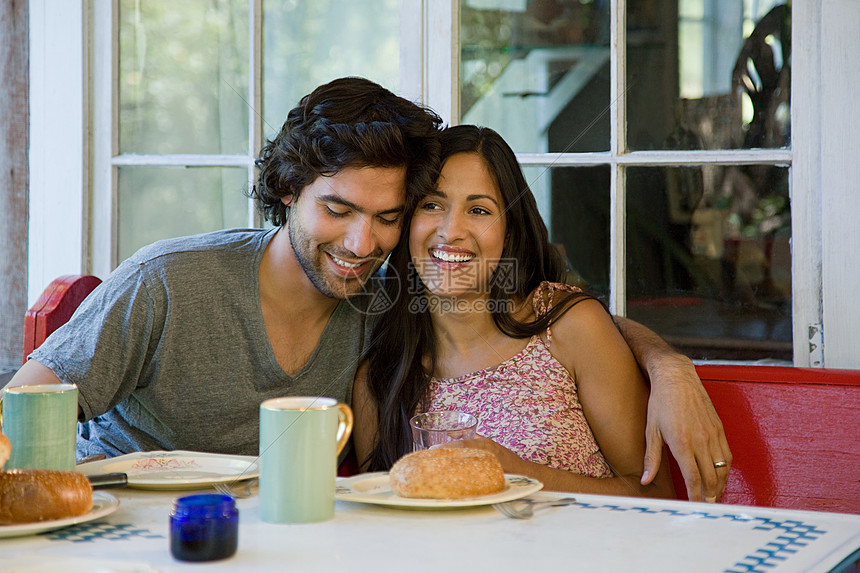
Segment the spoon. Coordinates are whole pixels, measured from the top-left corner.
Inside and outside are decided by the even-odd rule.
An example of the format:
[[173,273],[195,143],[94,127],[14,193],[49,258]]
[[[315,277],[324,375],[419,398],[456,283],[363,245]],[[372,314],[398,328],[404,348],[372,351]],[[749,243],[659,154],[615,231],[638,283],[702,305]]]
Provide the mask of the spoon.
[[494,504],[493,507],[500,512],[508,517],[519,519],[528,519],[532,517],[536,509],[551,507],[565,506],[576,502],[576,498],[569,497],[556,500],[546,501],[537,501],[530,499],[520,499],[502,503]]

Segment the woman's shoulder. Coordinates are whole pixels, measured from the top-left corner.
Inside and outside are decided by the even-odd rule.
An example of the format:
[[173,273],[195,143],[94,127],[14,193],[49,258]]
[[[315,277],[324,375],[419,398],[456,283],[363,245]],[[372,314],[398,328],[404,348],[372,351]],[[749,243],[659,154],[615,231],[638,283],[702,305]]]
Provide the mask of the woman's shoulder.
[[601,302],[597,299],[587,295],[583,295],[565,311],[553,322],[553,329],[557,332],[574,329],[580,330],[598,326],[602,324],[610,325],[613,319]]
[[581,373],[579,366],[592,360],[603,342],[610,339],[616,329],[610,314],[600,301],[595,298],[586,295],[569,304],[568,308],[552,321],[551,336],[547,341],[551,346],[551,352],[571,374],[576,380]]

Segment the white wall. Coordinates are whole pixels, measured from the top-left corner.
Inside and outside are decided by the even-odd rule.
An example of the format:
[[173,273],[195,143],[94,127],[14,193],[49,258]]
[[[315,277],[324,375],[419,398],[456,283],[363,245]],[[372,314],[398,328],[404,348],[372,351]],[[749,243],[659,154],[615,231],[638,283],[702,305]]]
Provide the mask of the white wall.
[[86,150],[87,128],[86,122],[85,9],[83,0],[30,0],[30,148],[29,152],[30,192],[28,307],[34,303],[43,289],[59,275],[86,273]]

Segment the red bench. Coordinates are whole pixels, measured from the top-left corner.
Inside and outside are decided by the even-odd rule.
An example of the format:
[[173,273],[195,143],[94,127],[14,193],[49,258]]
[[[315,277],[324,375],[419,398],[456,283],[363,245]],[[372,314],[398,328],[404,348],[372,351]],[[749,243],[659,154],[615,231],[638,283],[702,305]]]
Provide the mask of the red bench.
[[[698,365],[697,371],[722,420],[733,456],[733,464],[724,494],[720,501],[726,503],[860,514],[860,370],[847,370],[735,365]],[[686,493],[678,466],[671,459],[674,481],[679,498],[686,499]]]

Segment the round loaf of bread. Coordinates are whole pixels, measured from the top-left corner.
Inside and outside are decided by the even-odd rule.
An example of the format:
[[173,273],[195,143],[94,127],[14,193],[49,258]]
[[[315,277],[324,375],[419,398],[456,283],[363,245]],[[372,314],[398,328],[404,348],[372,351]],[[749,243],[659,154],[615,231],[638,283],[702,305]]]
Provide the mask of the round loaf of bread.
[[0,472],[0,525],[61,519],[83,515],[90,511],[93,506],[92,486],[85,475],[72,471],[37,470],[15,470]]
[[8,459],[11,454],[11,445],[7,437],[0,431],[0,470]]
[[500,462],[493,454],[484,450],[471,448],[435,448],[411,453],[400,458],[391,469],[389,475],[391,489],[397,496],[409,498],[455,499],[486,495],[501,492],[505,486],[505,478]]

